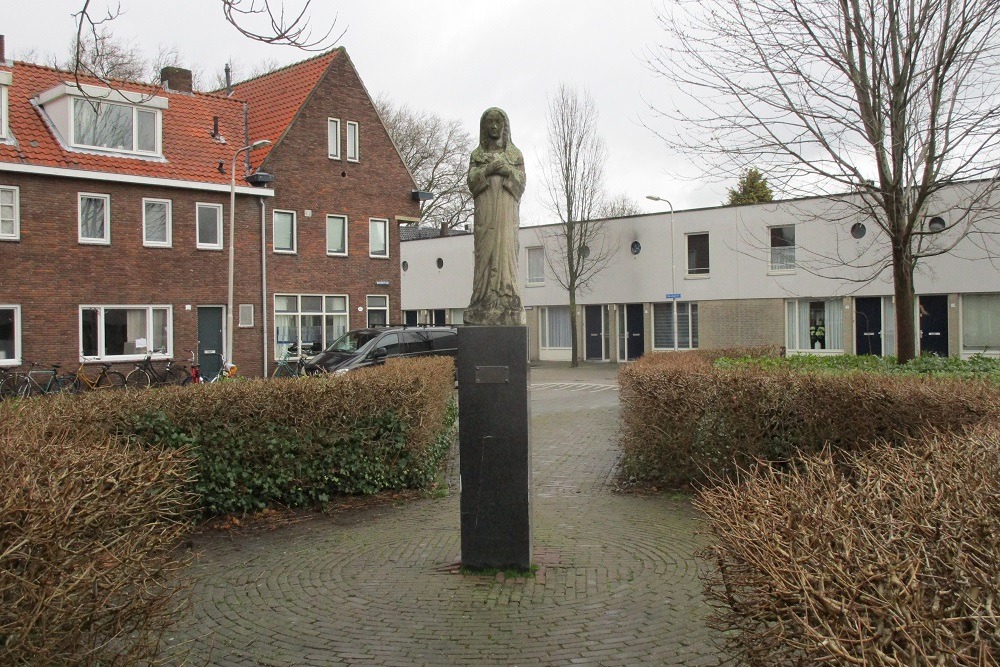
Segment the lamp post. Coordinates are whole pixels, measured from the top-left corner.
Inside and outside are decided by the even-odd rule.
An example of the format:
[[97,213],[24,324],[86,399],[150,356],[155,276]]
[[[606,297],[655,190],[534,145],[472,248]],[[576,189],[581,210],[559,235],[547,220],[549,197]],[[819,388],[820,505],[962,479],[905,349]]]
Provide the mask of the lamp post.
[[668,204],[670,215],[670,237],[671,259],[671,294],[675,294],[675,259],[674,236],[674,209],[670,200],[653,195],[647,195],[646,199]]
[[234,258],[235,254],[234,241],[235,212],[236,174],[236,165],[239,155],[243,152],[270,145],[270,141],[265,139],[254,142],[239,149],[234,153],[231,166],[230,201],[229,226],[228,282],[227,323],[227,337],[226,352],[228,363],[233,364],[233,335],[234,319],[233,315],[234,301]]

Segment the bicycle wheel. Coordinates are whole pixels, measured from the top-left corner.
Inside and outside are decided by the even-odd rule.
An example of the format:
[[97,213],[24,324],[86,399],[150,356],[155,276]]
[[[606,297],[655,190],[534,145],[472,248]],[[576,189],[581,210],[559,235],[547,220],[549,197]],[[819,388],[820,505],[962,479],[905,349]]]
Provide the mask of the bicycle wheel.
[[82,382],[76,374],[66,374],[59,376],[58,380],[61,385],[60,391],[67,393],[79,393],[82,389]]
[[50,394],[61,393],[75,393],[73,388],[76,381],[76,376],[60,375],[55,377],[54,377],[46,388],[46,393]]
[[140,368],[136,368],[129,372],[125,378],[126,388],[132,390],[138,390],[150,388],[151,383],[151,379],[148,373],[144,370]]
[[182,384],[185,378],[191,377],[185,368],[178,366],[171,366],[166,373],[164,384],[173,385],[178,385]]
[[16,374],[5,374],[0,380],[0,400],[4,400],[16,396],[17,378]]
[[113,371],[108,371],[100,376],[99,377],[96,384],[96,389],[102,390],[115,389],[122,389],[126,387],[126,378],[121,372],[111,370]]
[[284,363],[280,363],[275,369],[272,375],[273,378],[284,378],[293,377],[294,374],[290,366]]
[[18,374],[15,379],[14,396],[21,398],[27,398],[41,393],[41,387],[32,379],[26,374]]

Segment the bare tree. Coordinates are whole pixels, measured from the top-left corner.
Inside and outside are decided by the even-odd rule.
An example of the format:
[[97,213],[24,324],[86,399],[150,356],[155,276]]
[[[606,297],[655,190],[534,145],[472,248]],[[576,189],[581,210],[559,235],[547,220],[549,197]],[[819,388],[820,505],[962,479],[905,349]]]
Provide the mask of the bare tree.
[[[279,69],[281,65],[279,61],[272,58],[264,59],[248,67],[240,61],[230,56],[226,63],[215,71],[211,79],[208,83],[209,90],[218,91],[224,91],[228,83],[236,83],[259,77]],[[227,82],[225,68],[228,64],[229,70],[229,78]]]
[[597,212],[599,217],[606,218],[616,218],[625,217],[643,214],[645,212],[641,205],[626,194],[623,193],[612,197],[606,198],[599,207]]
[[475,145],[473,138],[458,120],[445,120],[436,114],[416,111],[403,104],[396,104],[384,96],[379,96],[375,104],[381,118],[420,190],[434,193],[433,199],[421,202],[421,224],[440,229],[440,236],[446,236],[450,230],[467,223],[473,215],[473,200],[466,183],[469,157]]
[[146,79],[148,65],[141,49],[133,42],[115,36],[107,25],[102,25],[76,35],[70,45],[68,61],[63,65],[64,69],[93,76],[103,80],[115,79],[133,81],[142,81]]
[[[219,0],[226,21],[247,38],[270,44],[294,46],[306,50],[326,50],[342,38],[344,33],[335,34],[336,18],[325,32],[314,36],[310,26],[309,10],[312,0],[299,0],[289,3],[292,8],[286,11],[286,0]],[[88,34],[95,37],[110,23],[123,13],[121,2],[101,15],[92,14],[91,0],[84,0],[79,11],[73,14],[77,26],[76,43],[85,43]]]
[[546,119],[548,131],[547,159],[543,167],[544,192],[547,196],[546,205],[560,219],[560,224],[547,228],[548,241],[545,245],[545,258],[558,284],[567,290],[569,296],[572,366],[578,366],[577,295],[589,288],[589,282],[610,263],[617,251],[619,245],[608,232],[609,223],[601,219],[605,203],[604,174],[607,153],[605,144],[597,129],[599,115],[592,98],[586,91],[581,96],[576,90],[561,84],[554,97],[550,99]]
[[[650,65],[673,84],[671,105],[657,112],[676,123],[673,130],[661,134],[673,148],[697,157],[708,176],[729,177],[757,162],[788,193],[818,194],[851,193],[838,200],[853,209],[853,217],[875,226],[877,259],[860,252],[840,267],[864,270],[867,281],[891,270],[895,295],[898,357],[901,363],[915,356],[914,271],[920,258],[949,252],[972,231],[997,182],[1000,107],[997,102],[1000,4],[994,0],[791,0],[711,0],[710,4],[683,0],[657,16],[669,39],[650,56]],[[967,205],[936,217],[945,189],[957,184],[968,191]]]

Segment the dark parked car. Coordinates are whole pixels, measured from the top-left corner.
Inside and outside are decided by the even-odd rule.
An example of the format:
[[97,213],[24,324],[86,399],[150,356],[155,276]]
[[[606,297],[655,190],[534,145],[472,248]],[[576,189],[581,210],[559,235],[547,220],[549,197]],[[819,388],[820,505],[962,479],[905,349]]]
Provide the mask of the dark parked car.
[[432,356],[441,355],[455,357],[457,353],[457,329],[449,326],[390,326],[386,327],[359,329],[347,332],[323,351],[306,362],[305,369],[307,373],[326,372],[343,372],[383,363],[386,358]]

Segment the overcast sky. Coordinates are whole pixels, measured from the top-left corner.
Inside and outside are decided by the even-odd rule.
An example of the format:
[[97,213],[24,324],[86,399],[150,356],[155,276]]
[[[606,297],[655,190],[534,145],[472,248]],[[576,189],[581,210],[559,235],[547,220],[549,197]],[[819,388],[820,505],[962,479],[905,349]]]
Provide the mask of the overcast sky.
[[[701,184],[678,176],[698,172],[685,158],[669,152],[643,122],[656,127],[659,122],[647,108],[670,99],[666,84],[646,69],[643,53],[664,38],[654,19],[662,0],[492,0],[314,0],[311,12],[314,37],[324,33],[336,18],[335,34],[347,30],[337,44],[346,48],[373,98],[383,93],[397,102],[461,121],[477,137],[480,114],[491,105],[504,108],[510,115],[513,141],[525,155],[529,181],[522,203],[522,225],[556,221],[541,204],[541,164],[545,155],[547,101],[562,82],[591,92],[600,113],[600,131],[608,145],[607,184],[609,195],[626,194],[648,211],[665,210],[665,205],[644,199],[651,194],[670,199],[676,209],[720,204],[730,183]],[[123,13],[112,25],[116,35],[133,41],[151,58],[160,44],[178,49],[184,64],[211,81],[227,60],[246,63],[246,69],[269,59],[283,66],[312,56],[294,48],[265,45],[243,37],[223,19],[220,0],[120,0]],[[75,29],[72,13],[83,5],[83,0],[4,0],[2,32],[6,37],[7,57],[20,59],[29,50],[47,62],[52,55],[64,61]],[[91,0],[92,13],[99,16],[108,6],[106,0]],[[302,0],[285,0],[288,8],[301,7]]]

